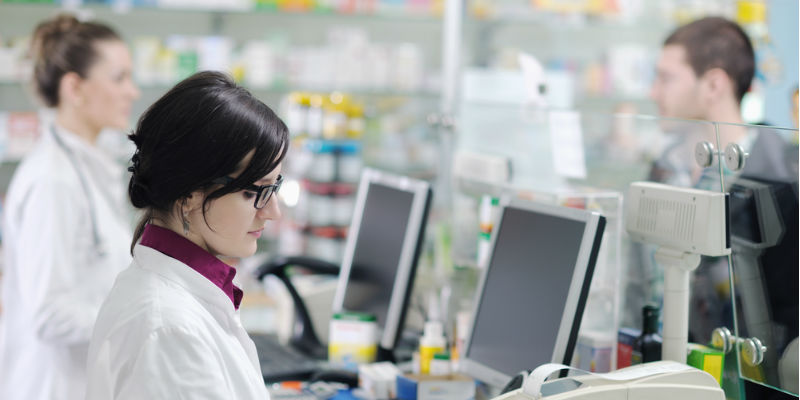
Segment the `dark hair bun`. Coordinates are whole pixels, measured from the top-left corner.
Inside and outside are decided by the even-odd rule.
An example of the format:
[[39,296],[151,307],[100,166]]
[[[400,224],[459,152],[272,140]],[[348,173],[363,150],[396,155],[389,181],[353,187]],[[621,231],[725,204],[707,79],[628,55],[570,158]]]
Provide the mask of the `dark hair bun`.
[[[131,159],[131,165],[127,170],[132,173],[129,183],[129,194],[133,205],[137,208],[145,208],[154,206],[152,197],[148,186],[141,170],[141,160],[137,142],[137,149]],[[129,135],[130,139],[136,142],[133,137],[136,135]]]
[[140,209],[153,207],[150,191],[146,183],[142,181],[141,177],[138,177],[136,173],[133,173],[129,182],[129,186],[128,191],[131,202],[134,207]]

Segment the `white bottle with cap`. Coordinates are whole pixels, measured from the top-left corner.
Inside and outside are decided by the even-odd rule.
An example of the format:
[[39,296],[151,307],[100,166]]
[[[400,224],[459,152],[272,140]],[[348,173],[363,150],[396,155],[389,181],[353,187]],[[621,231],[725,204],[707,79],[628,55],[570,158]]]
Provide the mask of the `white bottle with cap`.
[[431,361],[436,353],[444,352],[446,348],[446,341],[443,332],[442,322],[433,320],[425,323],[424,332],[423,336],[420,340],[419,344],[420,362],[420,370],[421,374],[428,374],[430,371],[430,367]]

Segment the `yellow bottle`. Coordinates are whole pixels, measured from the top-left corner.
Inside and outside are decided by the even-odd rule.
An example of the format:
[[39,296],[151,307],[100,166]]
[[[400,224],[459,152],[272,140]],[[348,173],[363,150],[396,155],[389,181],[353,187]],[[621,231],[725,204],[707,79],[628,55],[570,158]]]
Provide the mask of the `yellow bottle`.
[[444,352],[446,347],[446,341],[442,331],[442,324],[438,321],[429,321],[425,323],[424,334],[419,343],[420,363],[420,374],[429,374],[431,361],[436,353]]

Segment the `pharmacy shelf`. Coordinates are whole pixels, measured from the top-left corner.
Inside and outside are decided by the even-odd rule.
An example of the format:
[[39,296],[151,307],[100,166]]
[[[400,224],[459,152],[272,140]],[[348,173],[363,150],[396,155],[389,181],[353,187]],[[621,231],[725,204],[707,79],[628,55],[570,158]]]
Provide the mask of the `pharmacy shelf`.
[[[32,111],[37,109],[38,101],[33,91],[26,82],[10,81],[0,81],[0,111]],[[440,94],[435,90],[404,91],[390,90],[343,89],[338,91],[367,100],[379,100],[408,99],[426,104],[435,103]],[[320,93],[329,93],[337,90],[330,88],[308,88],[284,86],[262,87],[251,87],[244,83],[244,87],[269,106],[277,109],[282,98],[289,93],[295,91],[300,91]],[[133,116],[136,118],[151,104],[170,89],[172,85],[162,84],[164,85],[138,85],[142,95],[133,103]]]
[[[239,4],[235,1],[205,6],[193,2],[182,5],[177,4],[164,6],[148,5],[131,5],[131,0],[107,4],[90,3],[86,4],[67,5],[43,2],[18,2],[6,0],[0,3],[0,10],[25,10],[61,10],[69,12],[86,13],[96,16],[103,14],[129,14],[153,12],[163,14],[243,14],[263,16],[275,15],[284,18],[324,18],[339,19],[344,22],[350,19],[360,19],[431,23],[439,24],[443,21],[440,13],[401,5],[382,10],[359,10],[347,11],[331,9],[289,9],[283,10],[272,7],[254,6]],[[544,24],[561,29],[584,29],[588,26],[607,27],[617,29],[636,28],[645,25],[652,30],[660,26],[669,27],[666,15],[648,15],[646,21],[642,21],[641,16],[627,18],[620,15],[594,15],[579,11],[566,13],[524,7],[520,12],[504,12],[482,15],[468,14],[465,19],[469,23],[481,23],[507,25],[539,25]]]
[[[266,43],[274,49],[281,62],[287,62],[283,58],[294,57],[290,49],[316,49],[322,46],[333,47],[331,33],[341,28],[362,30],[371,42],[392,51],[403,43],[411,43],[417,46],[423,64],[425,80],[420,89],[407,90],[386,86],[380,88],[344,87],[328,82],[311,88],[304,83],[295,85],[287,83],[265,86],[255,86],[248,83],[246,76],[243,85],[271,106],[277,106],[281,96],[293,91],[329,92],[338,91],[370,99],[403,97],[427,102],[438,98],[439,94],[434,82],[428,82],[437,75],[441,55],[440,40],[430,40],[441,36],[441,19],[431,16],[408,14],[386,14],[292,13],[270,10],[243,11],[189,8],[183,9],[165,9],[149,7],[135,7],[125,11],[118,7],[92,4],[80,6],[75,13],[113,25],[123,37],[132,42],[131,51],[136,52],[135,42],[140,39],[164,42],[173,37],[196,38],[214,36],[228,38],[237,46],[253,41]],[[0,38],[8,41],[29,36],[35,23],[56,14],[60,10],[74,10],[57,4],[11,3],[0,0],[0,14],[3,20],[0,24]],[[17,81],[0,80],[0,110],[30,110],[36,103],[29,84]],[[177,82],[151,84],[140,81],[141,97],[134,105],[135,116]],[[325,64],[307,69],[303,74],[313,74],[312,68],[326,68]]]
[[[346,29],[363,31],[372,43],[383,45],[415,44],[421,48],[426,70],[438,71],[441,57],[441,20],[437,18],[412,15],[391,15],[312,13],[288,13],[272,11],[226,12],[148,8],[135,8],[123,14],[108,6],[90,5],[79,8],[74,13],[112,25],[126,40],[133,41],[139,38],[157,38],[162,41],[178,36],[197,37],[217,36],[230,39],[238,45],[251,40],[267,41],[283,52],[296,48],[315,48],[332,44],[337,39],[329,34],[334,30]],[[30,36],[33,27],[36,23],[52,16],[64,9],[57,5],[9,4],[0,0],[0,14],[2,18],[0,25],[0,38],[6,41]]]
[[620,15],[588,15],[584,13],[570,13],[566,14],[540,10],[529,9],[521,12],[510,12],[499,15],[481,16],[471,16],[466,19],[467,23],[474,23],[497,24],[505,26],[513,26],[517,25],[528,26],[546,26],[553,29],[564,30],[584,30],[588,28],[605,28],[622,30],[647,28],[656,30],[669,28],[674,25],[667,16],[652,13],[628,17]]
[[[354,88],[338,87],[309,87],[289,85],[256,86],[250,85],[246,82],[239,82],[239,84],[256,94],[276,94],[280,95],[295,91],[321,93],[341,92],[346,94],[370,97],[402,97],[425,98],[438,98],[439,94],[439,89],[402,90],[388,89]],[[165,92],[178,82],[173,83],[153,84],[148,84],[136,83],[140,90],[151,91],[163,91]],[[0,79],[0,88],[18,89],[25,90],[29,82],[18,80],[6,80]]]
[[283,10],[266,7],[254,7],[238,5],[231,1],[232,6],[225,6],[220,4],[205,6],[195,4],[162,6],[148,5],[130,5],[125,1],[121,1],[116,4],[86,4],[68,5],[40,2],[31,3],[10,1],[0,2],[0,10],[25,11],[58,10],[80,14],[88,14],[97,17],[106,14],[114,14],[123,15],[140,13],[157,12],[166,18],[171,14],[229,14],[233,15],[242,14],[264,16],[278,16],[282,18],[303,18],[316,17],[338,19],[345,21],[351,19],[387,20],[408,22],[441,23],[441,16],[419,10],[392,9],[383,11],[344,11],[328,9],[295,9]]
[[[321,93],[340,92],[365,99],[381,99],[404,98],[420,101],[425,104],[437,101],[440,96],[438,90],[430,89],[411,91],[389,90],[325,88],[319,87],[313,88],[279,85],[268,87],[256,87],[250,86],[245,82],[243,86],[271,106],[277,107],[280,98],[293,91]],[[646,96],[629,96],[613,94],[584,94],[576,97],[575,108],[582,110],[596,112],[617,112],[610,105],[628,104],[633,106],[638,114],[644,114],[655,115],[658,111],[653,101]],[[26,82],[18,81],[0,80],[0,110],[9,111],[27,111],[36,109],[37,100]],[[173,86],[169,84],[154,84],[144,85],[140,84],[141,96],[134,105],[134,111],[138,113],[142,111],[160,96]]]

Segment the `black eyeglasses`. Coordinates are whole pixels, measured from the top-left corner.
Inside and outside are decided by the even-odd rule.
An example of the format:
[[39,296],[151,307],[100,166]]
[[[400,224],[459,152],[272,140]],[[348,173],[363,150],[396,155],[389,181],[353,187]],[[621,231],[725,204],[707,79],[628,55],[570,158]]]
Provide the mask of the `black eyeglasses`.
[[[283,176],[279,175],[275,183],[273,184],[261,186],[253,185],[246,186],[243,190],[254,192],[256,195],[254,203],[254,207],[257,209],[261,209],[266,206],[273,194],[278,192],[283,181]],[[227,185],[234,181],[234,178],[226,176],[213,180],[212,183],[217,184]]]

